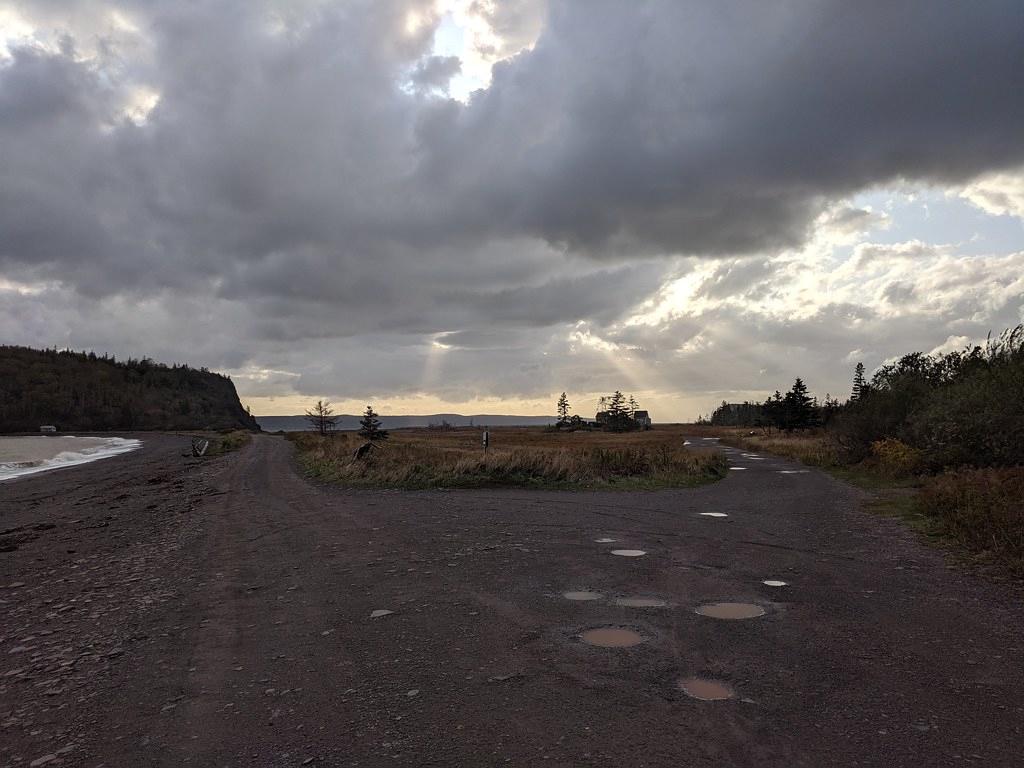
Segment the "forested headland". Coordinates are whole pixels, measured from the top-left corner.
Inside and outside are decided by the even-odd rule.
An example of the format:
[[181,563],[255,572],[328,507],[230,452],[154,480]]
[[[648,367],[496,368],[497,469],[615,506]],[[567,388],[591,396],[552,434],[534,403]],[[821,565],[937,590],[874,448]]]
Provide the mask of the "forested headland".
[[184,365],[165,365],[146,358],[120,361],[90,352],[43,350],[13,346],[0,346],[0,432],[35,432],[43,425],[54,425],[61,431],[148,430],[192,430],[259,429],[255,419],[243,408],[230,378],[204,369],[197,369]]

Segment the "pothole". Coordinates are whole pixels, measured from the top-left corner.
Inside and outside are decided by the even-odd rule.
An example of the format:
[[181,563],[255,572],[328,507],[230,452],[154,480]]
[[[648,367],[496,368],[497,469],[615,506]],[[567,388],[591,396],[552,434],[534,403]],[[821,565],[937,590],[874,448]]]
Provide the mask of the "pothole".
[[647,554],[646,551],[637,549],[617,549],[610,551],[612,555],[627,557],[639,557]]
[[756,618],[764,616],[766,612],[761,606],[749,603],[728,602],[707,603],[698,607],[695,612],[701,615],[719,619],[738,620]]
[[784,581],[778,580],[764,580],[762,583],[765,585],[772,587],[783,587],[788,585],[788,583]]
[[728,517],[728,513],[714,512],[706,512],[702,513],[698,513],[702,516],[717,518],[723,518]]
[[636,608],[661,608],[667,606],[667,601],[656,598],[637,597],[631,598],[617,598],[614,602],[617,606]]
[[735,471],[739,471],[746,470],[749,468],[745,467],[735,466],[730,466],[729,469]]
[[613,627],[603,627],[584,631],[579,638],[585,643],[593,646],[609,648],[625,648],[634,646],[644,642],[644,638],[638,633],[630,629]]
[[613,543],[618,540],[614,538],[610,538],[604,537],[606,538],[601,538],[595,539],[595,543]]
[[702,678],[689,678],[679,681],[678,688],[692,698],[704,701],[716,701],[729,699],[734,696],[733,691],[723,683],[713,680]]
[[566,599],[573,601],[591,601],[603,599],[602,593],[591,591],[567,591],[562,593],[562,596]]

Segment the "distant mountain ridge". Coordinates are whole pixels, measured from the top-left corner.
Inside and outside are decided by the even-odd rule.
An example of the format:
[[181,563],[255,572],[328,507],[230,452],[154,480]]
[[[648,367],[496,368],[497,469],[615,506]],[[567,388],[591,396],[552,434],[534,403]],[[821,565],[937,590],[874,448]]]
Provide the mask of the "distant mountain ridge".
[[119,361],[92,353],[0,346],[0,432],[34,432],[44,425],[54,425],[59,431],[260,429],[257,422],[241,405],[233,383],[229,377],[206,370],[180,365],[167,366],[148,359]]
[[[472,425],[493,427],[504,426],[541,426],[556,423],[557,416],[527,416],[484,414],[466,415],[449,413],[427,415],[379,416],[380,421],[385,429],[397,429],[415,427],[424,427],[445,422],[453,426],[463,427]],[[260,416],[254,417],[264,431],[305,431],[313,429],[309,419],[303,415],[294,416]],[[343,431],[358,430],[361,416],[348,414],[337,415],[337,429]]]

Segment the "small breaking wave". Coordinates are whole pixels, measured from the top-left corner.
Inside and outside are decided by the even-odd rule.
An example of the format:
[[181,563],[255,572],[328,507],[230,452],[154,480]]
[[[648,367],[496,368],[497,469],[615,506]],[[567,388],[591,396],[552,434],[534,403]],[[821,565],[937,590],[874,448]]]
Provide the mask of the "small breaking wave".
[[61,450],[54,455],[46,458],[40,458],[36,454],[21,460],[17,458],[0,462],[0,482],[22,476],[91,462],[136,450],[142,446],[142,440],[115,437],[101,438],[80,438],[63,435],[57,438],[13,438],[13,440],[46,440],[55,442],[60,441],[57,446],[71,450]]

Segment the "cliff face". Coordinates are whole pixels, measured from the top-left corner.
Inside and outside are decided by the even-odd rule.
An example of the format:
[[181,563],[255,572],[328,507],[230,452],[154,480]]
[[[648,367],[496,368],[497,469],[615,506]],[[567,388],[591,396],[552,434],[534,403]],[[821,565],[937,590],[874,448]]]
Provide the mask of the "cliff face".
[[146,359],[119,362],[90,353],[61,352],[0,345],[0,432],[35,431],[42,425],[55,425],[60,431],[139,430],[260,429],[255,419],[242,407],[231,378],[202,369],[198,370],[185,366],[165,366]]

